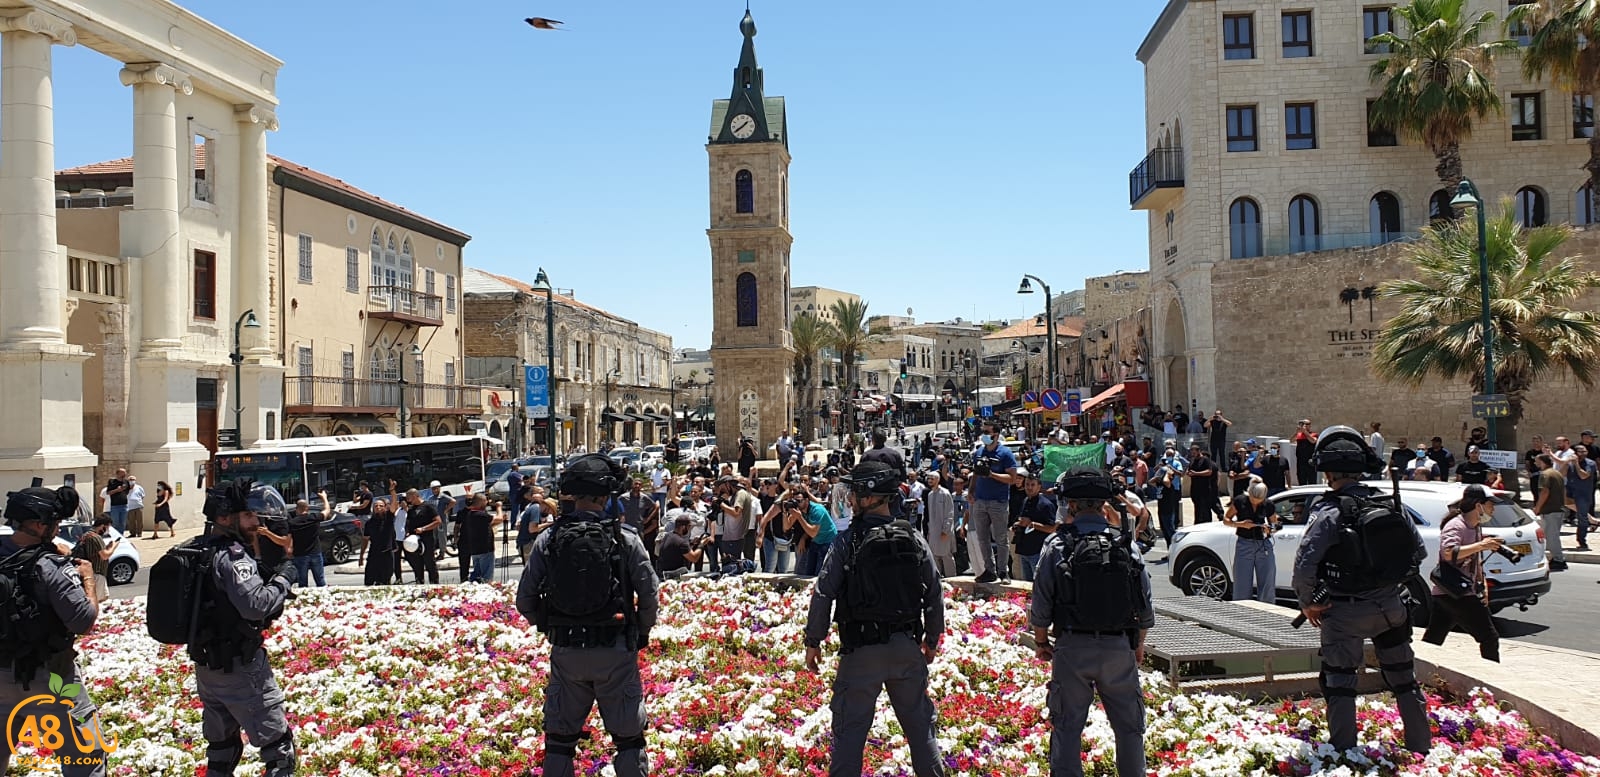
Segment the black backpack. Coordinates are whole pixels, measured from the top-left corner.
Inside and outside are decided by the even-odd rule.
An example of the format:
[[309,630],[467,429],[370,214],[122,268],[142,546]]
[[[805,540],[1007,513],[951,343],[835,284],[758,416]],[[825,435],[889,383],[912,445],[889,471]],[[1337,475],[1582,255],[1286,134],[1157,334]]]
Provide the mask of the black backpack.
[[911,524],[902,518],[883,524],[869,527],[861,525],[851,527],[851,543],[844,570],[845,588],[841,620],[896,625],[919,622],[922,614],[924,589],[922,574],[927,560],[924,548]]
[[625,583],[626,579],[620,523],[617,519],[568,517],[556,523],[545,552],[547,572],[543,584],[548,626],[618,626],[632,620],[632,606]]
[[1413,576],[1425,552],[1418,540],[1412,521],[1399,504],[1398,495],[1363,496],[1328,492],[1323,499],[1336,499],[1340,507],[1338,542],[1328,553],[1322,566],[1322,577],[1333,591],[1357,592],[1401,584]]
[[1141,562],[1132,551],[1130,533],[1123,531],[1079,534],[1070,524],[1057,534],[1063,543],[1061,556],[1055,570],[1058,587],[1053,617],[1056,627],[1079,631],[1112,632],[1130,631],[1139,628],[1144,605]]
[[21,550],[0,562],[0,671],[10,670],[13,680],[27,686],[47,658],[71,647],[72,638],[47,604],[37,600],[31,589],[37,565],[44,553],[50,550],[47,542]]
[[186,645],[194,639],[200,607],[203,598],[204,576],[211,570],[216,547],[203,537],[174,547],[165,553],[151,569],[148,591],[146,617],[148,633],[158,642],[171,645]]

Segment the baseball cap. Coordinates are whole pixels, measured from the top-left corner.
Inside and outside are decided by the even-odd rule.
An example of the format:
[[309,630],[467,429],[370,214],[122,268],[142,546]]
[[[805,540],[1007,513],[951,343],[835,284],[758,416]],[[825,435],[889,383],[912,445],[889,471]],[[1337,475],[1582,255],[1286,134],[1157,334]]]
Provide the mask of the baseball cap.
[[1592,437],[1596,436],[1594,431],[1590,429],[1586,429],[1580,432],[1580,436],[1588,436]]
[[1470,445],[1467,449],[1467,454],[1475,453],[1479,452],[1479,447],[1475,445]]
[[1464,489],[1462,498],[1450,506],[1463,511],[1472,509],[1475,505],[1486,503],[1491,501],[1490,497],[1482,486],[1477,484],[1471,484]]
[[438,488],[442,487],[442,483],[436,479],[430,482],[429,487],[432,488]]

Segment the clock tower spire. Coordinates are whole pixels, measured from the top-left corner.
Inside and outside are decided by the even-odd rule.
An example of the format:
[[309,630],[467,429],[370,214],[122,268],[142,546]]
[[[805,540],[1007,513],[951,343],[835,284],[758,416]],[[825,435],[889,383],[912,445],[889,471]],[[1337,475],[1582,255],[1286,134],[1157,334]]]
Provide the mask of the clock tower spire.
[[763,72],[757,64],[754,47],[755,23],[748,10],[740,23],[743,45],[730,99],[714,101],[707,146],[710,177],[710,224],[707,231],[712,255],[713,328],[711,353],[718,441],[722,461],[736,460],[740,437],[751,437],[760,452],[796,423],[792,376],[794,355],[790,332],[790,248],[788,182],[789,158],[784,97],[765,96]]

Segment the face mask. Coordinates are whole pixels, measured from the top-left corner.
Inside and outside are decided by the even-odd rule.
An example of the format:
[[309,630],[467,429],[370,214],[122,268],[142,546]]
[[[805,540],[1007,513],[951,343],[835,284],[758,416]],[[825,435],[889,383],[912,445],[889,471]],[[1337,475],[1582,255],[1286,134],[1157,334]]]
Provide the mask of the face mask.
[[993,440],[992,435],[985,434],[980,437],[980,443],[985,446],[992,444]]

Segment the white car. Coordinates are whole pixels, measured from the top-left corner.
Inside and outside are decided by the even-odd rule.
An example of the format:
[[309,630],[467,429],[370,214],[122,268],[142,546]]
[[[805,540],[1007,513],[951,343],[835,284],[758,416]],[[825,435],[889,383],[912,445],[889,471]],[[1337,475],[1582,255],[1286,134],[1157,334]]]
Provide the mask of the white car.
[[[134,542],[123,541],[118,543],[107,563],[106,577],[111,585],[120,585],[132,582],[137,571],[143,563]],[[80,510],[79,520],[61,523],[56,542],[58,551],[64,554],[70,554],[78,538],[92,529],[91,524],[82,520],[87,514],[85,510]],[[106,537],[107,541],[124,540],[123,535],[112,526]],[[10,526],[0,526],[0,537],[12,534],[13,530]]]
[[[1545,559],[1546,537],[1538,521],[1514,501],[1510,492],[1489,490],[1495,504],[1492,520],[1484,526],[1484,534],[1504,540],[1506,548],[1524,556],[1515,565],[1500,555],[1485,556],[1485,571],[1490,590],[1491,612],[1515,605],[1525,610],[1551,589],[1548,566]],[[1176,533],[1168,557],[1170,582],[1187,594],[1227,599],[1232,589],[1235,530],[1215,521],[1182,528]],[[1440,531],[1450,504],[1460,499],[1465,486],[1458,483],[1401,482],[1401,500],[1415,522],[1428,552],[1417,577],[1406,584],[1415,624],[1426,624],[1429,595],[1428,575],[1437,563]],[[1292,579],[1294,558],[1305,529],[1307,503],[1328,490],[1323,486],[1300,486],[1270,497],[1283,527],[1273,535],[1278,599],[1293,600]],[[1374,481],[1366,484],[1387,494],[1392,490],[1391,483]]]
[[654,444],[643,447],[643,452],[640,457],[640,463],[644,468],[652,467],[658,462],[664,461],[664,454],[665,446],[662,444]]

